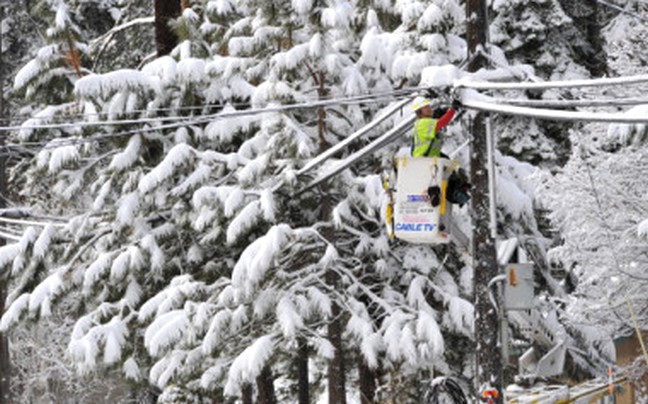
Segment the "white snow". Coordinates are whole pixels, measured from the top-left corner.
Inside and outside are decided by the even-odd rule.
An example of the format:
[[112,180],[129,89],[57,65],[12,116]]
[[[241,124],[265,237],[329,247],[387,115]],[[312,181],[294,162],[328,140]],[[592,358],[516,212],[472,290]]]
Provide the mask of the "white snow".
[[127,379],[135,382],[139,382],[142,377],[140,369],[137,363],[133,357],[129,357],[123,364],[122,371],[124,375]]
[[261,206],[259,201],[254,201],[247,204],[236,216],[230,223],[227,228],[226,235],[227,244],[233,244],[240,237],[252,228],[258,221],[261,217]]
[[163,251],[158,245],[153,235],[147,235],[141,240],[141,244],[144,249],[149,253],[150,257],[150,269],[156,272],[161,270],[166,262],[165,256]]
[[418,318],[416,324],[416,334],[420,342],[419,347],[419,351],[421,355],[432,359],[441,358],[445,350],[445,342],[436,319],[427,310],[420,310],[418,313]]
[[[208,124],[204,132],[204,136],[208,139],[227,144],[227,143],[231,142],[235,135],[240,132],[248,132],[255,122],[244,117],[230,117],[226,119],[219,119],[217,116],[216,119]],[[224,114],[230,114],[236,111],[230,104],[226,104],[221,113]]]
[[68,9],[64,1],[59,1],[57,7],[55,18],[55,23],[56,31],[59,32],[63,31],[70,26],[70,19],[68,13]]
[[469,337],[473,335],[474,306],[471,303],[457,296],[450,296],[447,302],[447,310],[444,314],[444,325],[450,329]]
[[209,178],[212,173],[212,168],[208,165],[201,162],[198,166],[187,178],[170,192],[175,196],[181,196],[187,193],[192,189],[197,188],[201,185],[205,183]]
[[425,11],[417,23],[417,27],[419,31],[427,31],[439,26],[444,19],[443,12],[436,4],[430,4]]
[[304,15],[304,16],[309,14],[311,10],[313,0],[291,0],[292,6],[292,7],[296,13],[300,15]]
[[284,336],[287,338],[291,339],[295,337],[298,330],[304,326],[302,318],[292,301],[287,297],[280,299],[276,307],[276,316]]
[[56,271],[40,283],[33,291],[30,296],[29,305],[29,311],[35,313],[38,309],[39,315],[45,317],[50,315],[51,311],[51,301],[59,294],[63,287],[63,282],[58,271]]
[[146,330],[144,337],[144,344],[150,354],[154,357],[160,356],[164,350],[180,339],[185,331],[189,329],[190,325],[188,317],[184,310],[180,309],[165,313],[156,318],[150,326]]
[[21,247],[19,243],[13,243],[0,247],[0,267],[5,267],[11,262],[22,252]]
[[442,87],[453,86],[454,84],[463,74],[455,65],[444,65],[442,66],[430,66],[423,69],[421,73],[421,85],[431,87]]
[[363,76],[359,70],[354,66],[349,66],[344,69],[344,81],[342,85],[343,91],[345,95],[350,96],[362,95],[367,93],[367,84]]
[[130,258],[131,254],[130,251],[122,251],[112,263],[110,271],[110,277],[111,281],[116,282],[120,282],[126,275],[129,269],[130,265]]
[[121,358],[123,350],[123,347],[129,334],[128,328],[123,320],[118,316],[114,316],[102,329],[104,335],[105,343],[103,359],[104,363],[110,365],[118,362]]
[[80,157],[77,146],[73,145],[63,146],[55,148],[51,153],[49,159],[48,170],[50,174],[54,174],[61,170],[64,166],[72,162],[78,161]]
[[23,66],[18,72],[15,77],[13,86],[14,90],[18,90],[24,87],[36,77],[41,73],[42,66],[42,62],[38,59],[33,59]]
[[91,74],[80,79],[76,82],[74,91],[77,96],[82,99],[107,98],[120,91],[144,92],[151,91],[158,91],[157,85],[149,76],[144,73],[137,70],[127,69],[122,69],[99,75],[95,74]]
[[131,167],[138,159],[140,155],[140,151],[142,143],[141,135],[132,135],[129,140],[126,148],[121,152],[114,156],[109,166],[109,168],[114,170],[121,171]]
[[239,211],[244,204],[245,200],[245,194],[241,188],[237,187],[233,187],[228,195],[225,200],[223,207],[225,216],[229,218],[233,217],[235,213]]
[[274,195],[271,189],[264,189],[261,193],[259,198],[260,206],[262,214],[263,219],[268,222],[274,222],[276,218],[275,213],[276,209],[276,205]]
[[220,309],[213,317],[210,323],[209,328],[202,340],[201,348],[204,354],[208,355],[223,342],[223,335],[225,335],[228,329],[228,324],[231,320],[231,311],[227,309]]
[[145,65],[142,69],[142,73],[148,76],[154,76],[160,79],[162,85],[167,86],[174,82],[176,75],[177,62],[171,56],[162,56]]
[[194,152],[193,148],[184,143],[181,143],[174,146],[170,149],[164,159],[152,170],[141,179],[138,186],[139,191],[144,194],[149,192],[176,173],[176,170],[180,167],[193,160]]
[[100,278],[107,274],[109,269],[112,262],[112,253],[103,253],[84,271],[83,290],[85,294],[91,294],[91,288],[94,288]]
[[206,79],[205,70],[206,65],[204,59],[190,58],[189,59],[185,59],[178,62],[176,71],[177,77],[181,83],[190,84],[199,84],[201,81]]
[[236,358],[230,367],[227,380],[224,389],[225,395],[236,395],[239,391],[242,384],[246,382],[253,382],[261,372],[266,362],[274,351],[275,345],[274,338],[268,334],[257,339],[240,354]]
[[646,219],[639,223],[637,230],[638,234],[639,237],[648,237],[648,219]]
[[30,298],[31,298],[29,292],[21,295],[7,308],[0,321],[0,331],[4,332],[8,331],[11,327],[17,323],[27,310],[29,306]]
[[132,225],[135,218],[139,211],[141,207],[141,201],[140,197],[139,192],[135,191],[127,194],[120,200],[118,204],[117,217],[118,222],[122,225]]
[[275,257],[286,242],[292,231],[292,230],[287,224],[275,225],[268,231],[266,235],[254,241],[245,249],[234,267],[232,274],[232,283],[235,287],[240,288],[248,292],[259,282],[270,268],[274,265]]

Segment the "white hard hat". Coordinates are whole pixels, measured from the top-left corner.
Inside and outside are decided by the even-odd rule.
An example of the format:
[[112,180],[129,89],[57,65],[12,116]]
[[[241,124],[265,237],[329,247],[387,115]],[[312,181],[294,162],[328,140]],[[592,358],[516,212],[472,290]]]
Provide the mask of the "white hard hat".
[[412,106],[413,104],[413,110],[416,111],[430,104],[429,100],[421,96],[419,96],[414,99]]

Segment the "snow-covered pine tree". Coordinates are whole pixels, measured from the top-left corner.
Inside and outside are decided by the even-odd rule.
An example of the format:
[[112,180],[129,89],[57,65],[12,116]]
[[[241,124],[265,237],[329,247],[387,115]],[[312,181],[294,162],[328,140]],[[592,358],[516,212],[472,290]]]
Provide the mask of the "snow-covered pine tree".
[[82,59],[85,55],[87,50],[87,44],[83,42],[81,29],[73,20],[65,1],[46,1],[39,3],[40,8],[47,18],[53,20],[53,24],[46,30],[47,45],[41,48],[35,57],[18,72],[14,80],[14,90],[23,91],[26,98],[40,100],[39,109],[46,105],[61,104],[70,99],[75,80],[82,76]]
[[[68,228],[27,232],[21,243],[6,250],[5,265],[11,264],[16,281],[12,308],[3,319],[5,329],[24,316],[47,315],[51,304],[69,295],[79,299],[82,317],[77,321],[69,348],[81,370],[120,366],[126,377],[139,382],[147,378],[160,387],[178,382],[190,389],[240,395],[242,384],[252,382],[268,368],[288,367],[298,338],[305,337],[316,364],[331,358],[333,352],[321,326],[331,315],[332,300],[353,308],[354,322],[345,324],[345,341],[360,341],[359,353],[372,369],[408,369],[409,375],[431,366],[450,372],[442,357],[441,312],[450,306],[446,325],[467,334],[470,305],[450,291],[457,273],[428,282],[424,276],[432,270],[427,263],[410,262],[415,289],[394,279],[400,259],[390,260],[385,238],[378,233],[378,177],[363,179],[349,198],[336,201],[339,242],[325,239],[317,222],[318,200],[314,194],[299,200],[269,192],[278,175],[291,189],[293,168],[315,151],[321,138],[331,143],[363,122],[359,107],[327,113],[324,127],[308,113],[267,114],[257,119],[215,119],[211,125],[159,125],[153,120],[116,129],[86,129],[87,142],[41,152],[25,177],[34,182],[23,196],[43,210],[72,213]],[[352,11],[346,3],[332,3],[318,9],[320,20],[309,20],[310,8],[303,6],[296,23],[287,18],[278,35],[262,12],[273,12],[273,5],[264,6],[255,18],[244,18],[227,32],[228,53],[221,55],[222,43],[212,48],[214,56],[204,61],[194,57],[195,36],[172,57],[161,58],[137,70],[125,70],[84,77],[75,84],[75,100],[86,113],[105,113],[110,120],[154,116],[170,106],[169,116],[203,96],[212,104],[250,100],[254,106],[318,99],[326,90],[331,97],[366,92],[353,52]],[[331,268],[341,275],[342,285],[339,291],[331,291],[320,281]],[[202,9],[220,16],[237,10],[222,3],[205,2]],[[373,280],[363,274],[374,269],[360,265],[356,253],[375,261],[380,276]],[[334,196],[348,193],[351,174],[329,185]],[[427,259],[434,263],[433,255],[416,248],[409,253],[410,260]],[[440,294],[432,306],[425,301],[423,289]],[[22,280],[35,278],[45,279],[34,290]],[[52,240],[66,240],[61,249],[46,249]],[[283,51],[270,57],[266,39]],[[392,284],[375,293],[370,289],[383,280]],[[394,61],[389,64],[398,79],[402,67]],[[369,239],[347,223],[371,231]],[[143,348],[156,360],[150,370]],[[377,303],[385,311],[368,316]],[[378,360],[382,352],[390,352],[387,361]],[[38,195],[40,189],[51,189],[51,195]],[[402,333],[408,344],[397,343]],[[307,91],[322,88],[317,96]],[[230,105],[222,113],[234,112]]]
[[[570,132],[575,152],[564,169],[551,176],[542,177],[544,181],[541,201],[551,212],[549,217],[560,232],[561,242],[549,251],[549,258],[570,272],[574,292],[566,304],[563,316],[589,346],[574,354],[590,369],[601,372],[602,360],[609,360],[612,355],[609,339],[630,334],[632,326],[624,297],[629,297],[638,313],[643,313],[646,303],[643,294],[636,292],[644,283],[646,239],[645,235],[646,205],[646,186],[639,176],[647,170],[648,158],[644,151],[648,132],[645,125],[615,125],[587,124],[582,131]],[[609,68],[616,75],[633,75],[641,71],[644,64],[640,43],[647,32],[641,21],[631,15],[619,14],[604,29]],[[619,98],[638,96],[646,91],[645,84],[628,87],[609,88],[605,92]],[[646,112],[645,104],[626,109],[629,116],[643,116]],[[640,329],[645,329],[646,315],[639,314]],[[648,10],[639,6],[637,12],[645,14]]]

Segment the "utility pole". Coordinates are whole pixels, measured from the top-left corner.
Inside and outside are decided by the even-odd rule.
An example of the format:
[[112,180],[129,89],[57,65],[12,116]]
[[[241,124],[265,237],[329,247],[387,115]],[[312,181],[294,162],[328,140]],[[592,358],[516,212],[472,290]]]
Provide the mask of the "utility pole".
[[[495,241],[489,229],[489,168],[487,156],[488,147],[486,125],[486,114],[478,113],[472,121],[472,144],[470,156],[471,181],[474,187],[472,191],[473,231],[473,241],[472,250],[474,262],[474,288],[476,363],[476,379],[478,394],[482,400],[484,392],[493,392],[489,402],[503,403],[503,394],[502,360],[500,354],[498,331],[499,326],[497,309],[493,306],[489,297],[489,283],[498,273]],[[475,72],[487,66],[487,60],[483,53],[487,51],[488,36],[488,13],[486,0],[467,0],[466,7],[468,58],[468,72]]]
[[[7,336],[0,332],[0,404],[7,404],[11,403],[10,387],[11,363]],[[7,123],[5,116],[4,92],[5,76],[5,70],[2,41],[3,41],[2,22],[4,21],[5,13],[4,7],[0,7],[0,125],[4,127]],[[7,183],[5,165],[6,167],[6,153],[4,149],[5,141],[4,134],[0,134],[0,209],[6,208]],[[0,315],[4,314],[7,291],[6,276],[0,279]],[[0,245],[4,245],[4,239],[0,239]]]

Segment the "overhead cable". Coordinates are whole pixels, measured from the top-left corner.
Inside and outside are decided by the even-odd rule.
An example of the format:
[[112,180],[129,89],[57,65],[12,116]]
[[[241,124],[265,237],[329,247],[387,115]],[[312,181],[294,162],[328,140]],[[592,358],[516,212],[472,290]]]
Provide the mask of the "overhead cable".
[[412,98],[409,97],[395,104],[391,107],[383,112],[380,116],[376,118],[369,124],[347,137],[342,141],[331,147],[321,154],[311,160],[297,172],[297,175],[302,175],[314,168],[322,164],[326,160],[345,148],[350,143],[358,139],[368,132],[393,115],[397,111],[402,108],[410,102]]
[[466,88],[478,90],[537,90],[562,88],[598,87],[642,83],[648,83],[648,75],[637,75],[635,76],[608,78],[573,80],[551,81],[546,82],[520,83],[500,83],[481,81],[476,81],[469,79],[458,79],[452,84],[456,88]]
[[[185,120],[197,123],[203,123],[210,120],[267,113],[280,112],[284,112],[294,110],[314,108],[336,105],[348,105],[364,103],[368,101],[384,100],[404,96],[423,90],[419,88],[409,88],[401,90],[356,96],[313,101],[293,104],[288,104],[262,108],[254,108],[216,113],[207,115],[195,116],[184,116],[149,118],[126,119],[122,120],[98,121],[82,121],[48,124],[27,124],[11,126],[0,126],[0,131],[32,130],[43,129],[64,129],[78,127],[89,127],[123,125],[128,125],[142,123],[148,123]],[[45,121],[50,118],[40,118],[36,117],[30,119],[35,120],[41,119]],[[223,107],[221,104],[217,107]]]
[[492,102],[517,106],[536,107],[559,107],[557,108],[582,107],[611,106],[616,106],[639,105],[648,104],[648,98],[641,98],[634,97],[630,98],[608,99],[585,99],[555,100],[549,99],[543,100],[515,99],[493,98]]
[[648,116],[631,116],[615,113],[587,112],[581,112],[536,108],[526,108],[508,105],[497,104],[493,102],[489,102],[473,100],[467,100],[462,103],[467,108],[487,112],[492,112],[510,115],[523,116],[556,121],[578,121],[599,122],[616,123],[639,124],[648,124]]
[[416,116],[413,113],[411,116],[405,119],[393,128],[378,138],[361,149],[335,164],[332,168],[320,175],[304,187],[296,192],[297,195],[301,194],[306,191],[315,187],[331,178],[350,166],[354,164],[368,154],[380,149],[403,134],[405,132],[411,129]]

